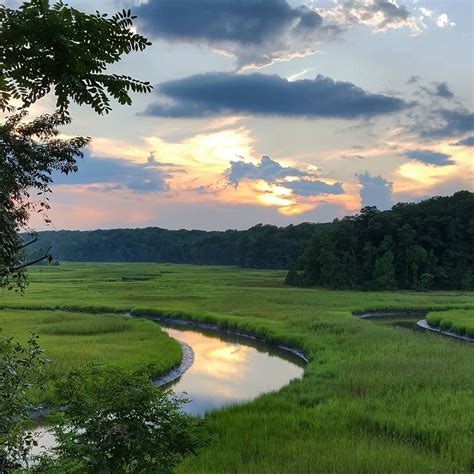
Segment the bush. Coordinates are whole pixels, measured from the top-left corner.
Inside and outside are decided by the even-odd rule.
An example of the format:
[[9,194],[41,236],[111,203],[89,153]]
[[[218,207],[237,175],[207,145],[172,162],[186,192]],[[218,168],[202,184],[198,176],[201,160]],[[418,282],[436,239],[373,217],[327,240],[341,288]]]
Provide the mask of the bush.
[[26,459],[31,448],[35,443],[31,433],[27,430],[29,419],[28,415],[30,410],[34,409],[30,402],[30,396],[33,389],[41,387],[42,375],[41,367],[48,362],[43,356],[43,352],[37,342],[37,336],[32,335],[24,346],[10,338],[0,339],[0,472],[8,472],[21,464]]
[[64,411],[56,413],[53,429],[58,445],[54,448],[52,457],[44,457],[37,468],[38,472],[57,472],[150,473],[169,473],[186,455],[195,451],[200,445],[200,429],[201,421],[180,411],[180,407],[184,400],[179,399],[169,392],[165,392],[154,386],[148,377],[141,375],[127,375],[115,369],[100,370],[94,369],[71,374],[58,387],[58,400]]

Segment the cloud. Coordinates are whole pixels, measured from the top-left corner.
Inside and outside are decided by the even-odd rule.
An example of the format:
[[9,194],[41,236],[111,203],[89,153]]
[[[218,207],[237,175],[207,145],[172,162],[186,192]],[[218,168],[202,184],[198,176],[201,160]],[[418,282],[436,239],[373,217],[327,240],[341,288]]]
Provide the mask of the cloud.
[[241,181],[245,179],[250,180],[263,180],[270,183],[274,182],[279,179],[282,179],[286,177],[297,177],[308,176],[308,173],[291,167],[284,167],[267,156],[262,156],[260,163],[256,165],[242,161],[235,161],[230,163],[230,167],[226,172],[226,178],[229,183],[235,186],[239,185]]
[[89,184],[94,186],[97,190],[107,191],[119,189],[128,189],[135,193],[150,193],[168,191],[169,186],[166,180],[170,175],[163,169],[163,165],[157,162],[154,157],[153,153],[151,153],[146,163],[140,164],[134,163],[124,159],[108,158],[103,158],[91,156],[86,156],[84,160],[79,163],[79,172],[66,176],[58,174],[53,177],[55,184],[78,185]]
[[381,176],[372,176],[367,172],[364,173],[356,174],[360,185],[362,186],[359,192],[361,200],[362,207],[371,206],[375,206],[380,210],[390,209],[392,206],[392,199],[393,183],[386,180]]
[[459,146],[474,147],[474,135],[458,141],[455,145]]
[[289,81],[276,75],[252,74],[236,74],[220,72],[194,75],[186,78],[164,82],[157,86],[157,93],[162,100],[148,106],[143,115],[151,116],[193,118],[218,116],[236,114],[270,116],[317,118],[325,117],[346,119],[365,118],[397,112],[411,106],[404,101],[398,98],[380,94],[373,94],[362,89],[349,82],[340,82],[321,75],[312,80],[303,80]]
[[288,0],[147,0],[134,7],[134,12],[138,17],[138,23],[140,30],[150,37],[177,43],[203,44],[235,60],[238,69],[257,67],[263,67],[278,61],[315,54],[318,43],[336,38],[345,31],[357,25],[364,25],[372,28],[377,32],[383,32],[389,29],[407,27],[414,33],[421,33],[423,24],[411,15],[407,8],[391,0],[365,0],[335,1],[334,7],[318,8],[304,5],[292,6]]
[[344,190],[341,183],[337,182],[333,184],[328,184],[323,181],[317,180],[302,180],[298,181],[286,182],[283,185],[284,187],[292,190],[295,195],[307,197],[314,196],[322,194],[331,194],[335,195],[340,194],[344,194]]
[[329,33],[322,25],[322,17],[315,11],[305,6],[293,7],[285,0],[150,0],[134,9],[141,30],[153,38],[161,38],[172,42],[191,43],[201,43],[235,58],[240,69],[246,66],[263,66],[296,55],[306,55],[315,53],[314,44]]
[[389,29],[406,27],[410,28],[413,33],[421,33],[421,29],[416,19],[412,17],[406,7],[389,0],[352,0],[336,3],[335,7],[326,10],[322,9],[317,10],[322,14],[325,21],[329,21],[346,29],[355,25],[363,25],[372,27],[377,32],[383,32]]
[[416,83],[420,80],[420,76],[414,75],[413,75],[408,79],[407,84],[412,84]]
[[471,113],[464,110],[459,111],[442,109],[437,112],[437,124],[430,128],[421,130],[421,136],[429,138],[445,138],[460,135],[474,131],[474,113]]
[[454,22],[450,22],[448,18],[447,14],[443,13],[444,14],[439,15],[436,21],[436,25],[440,28],[452,27],[456,26],[456,23]]
[[[344,194],[344,190],[340,182],[329,184],[316,178],[314,173],[302,170],[292,167],[285,167],[276,161],[267,156],[262,156],[260,162],[256,165],[242,161],[231,162],[229,168],[225,173],[225,177],[228,183],[236,187],[243,181],[264,181],[270,184],[275,184],[283,189],[292,191],[292,195],[306,197],[317,196],[323,194],[329,194],[333,195]],[[287,181],[286,178],[293,178]]]
[[435,94],[439,97],[450,99],[454,97],[454,95],[447,85],[447,83],[443,82],[445,83],[440,83],[436,84]]
[[413,150],[406,153],[407,158],[431,165],[440,166],[452,165],[453,161],[451,159],[450,155],[443,153],[434,152],[427,150]]

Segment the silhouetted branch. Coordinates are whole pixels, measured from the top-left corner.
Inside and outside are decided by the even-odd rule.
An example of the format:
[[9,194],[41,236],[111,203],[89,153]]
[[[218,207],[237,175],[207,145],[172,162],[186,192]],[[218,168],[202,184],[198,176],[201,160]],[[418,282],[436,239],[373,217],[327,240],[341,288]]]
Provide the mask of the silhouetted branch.
[[47,259],[51,262],[52,258],[52,257],[51,253],[50,255],[51,245],[46,251],[45,255],[35,260],[21,265],[12,269],[12,273],[15,273],[23,269],[41,262]]

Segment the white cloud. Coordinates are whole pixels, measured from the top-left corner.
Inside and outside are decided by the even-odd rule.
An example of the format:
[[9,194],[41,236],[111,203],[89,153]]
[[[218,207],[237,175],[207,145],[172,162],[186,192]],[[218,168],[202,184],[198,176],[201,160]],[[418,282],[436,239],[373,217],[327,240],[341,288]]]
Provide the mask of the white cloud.
[[433,11],[423,7],[421,7],[420,6],[419,11],[423,18],[424,17],[431,17],[433,13]]
[[450,27],[454,27],[456,25],[455,22],[450,22],[448,18],[447,14],[443,13],[444,14],[439,15],[436,21],[436,25],[440,28]]

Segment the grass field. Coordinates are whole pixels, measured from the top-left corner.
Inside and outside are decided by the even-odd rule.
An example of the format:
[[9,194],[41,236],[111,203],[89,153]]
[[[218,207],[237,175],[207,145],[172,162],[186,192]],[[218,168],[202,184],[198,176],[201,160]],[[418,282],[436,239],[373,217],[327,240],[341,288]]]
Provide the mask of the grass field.
[[46,366],[49,390],[44,394],[36,393],[35,396],[39,396],[47,401],[54,396],[54,382],[62,375],[76,369],[84,368],[91,364],[101,366],[105,365],[120,368],[128,372],[143,370],[153,376],[162,374],[180,362],[181,350],[179,345],[160,330],[159,326],[149,321],[128,318],[119,315],[72,313],[68,312],[48,311],[8,310],[0,310],[0,336],[12,337],[24,343],[31,332],[40,337],[40,344],[51,363]]
[[445,330],[452,331],[459,334],[474,337],[474,311],[470,310],[449,310],[451,311],[439,312],[432,312],[427,315],[427,320],[430,325]]
[[[209,417],[209,426],[215,436],[209,446],[183,463],[177,471],[184,473],[297,473],[330,472],[346,473],[381,472],[474,472],[474,346],[426,333],[418,333],[361,320],[352,316],[352,311],[389,309],[452,310],[474,311],[474,293],[367,293],[288,288],[283,286],[284,272],[247,270],[224,267],[206,267],[145,264],[63,264],[59,267],[38,267],[31,271],[31,284],[24,298],[5,292],[0,295],[0,305],[26,329],[34,321],[27,316],[32,310],[62,308],[77,311],[121,311],[152,312],[216,322],[254,332],[270,340],[300,346],[310,358],[303,379],[292,383],[278,392],[265,395],[248,404],[215,412]],[[105,339],[123,334],[116,332],[100,335]],[[41,341],[51,337],[66,337],[43,333]],[[78,319],[98,316],[74,314]],[[12,314],[12,308],[27,310]]]

